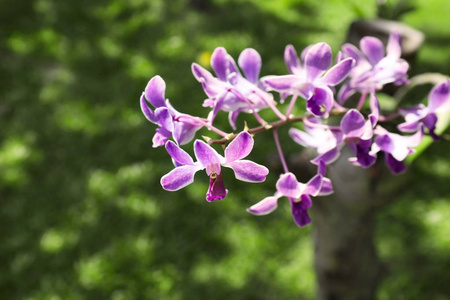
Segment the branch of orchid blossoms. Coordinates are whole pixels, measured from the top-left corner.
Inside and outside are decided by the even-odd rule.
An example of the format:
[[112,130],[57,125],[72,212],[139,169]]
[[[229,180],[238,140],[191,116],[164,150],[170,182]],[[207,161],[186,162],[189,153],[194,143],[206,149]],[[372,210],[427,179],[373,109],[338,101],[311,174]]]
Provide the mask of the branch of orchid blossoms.
[[[237,62],[222,47],[216,48],[211,57],[211,66],[216,76],[197,64],[192,64],[193,75],[201,85],[206,95],[203,106],[211,109],[206,118],[194,116],[177,111],[165,97],[166,84],[161,77],[155,76],[148,83],[140,99],[142,112],[148,120],[158,126],[152,142],[154,148],[164,145],[174,164],[174,169],[162,177],[161,186],[168,191],[175,191],[193,183],[196,172],[204,169],[209,179],[206,201],[224,200],[228,193],[220,167],[230,167],[238,180],[255,183],[265,181],[269,171],[265,166],[244,158],[250,155],[254,145],[253,136],[262,131],[271,130],[284,171],[276,183],[274,195],[267,197],[246,210],[254,215],[265,215],[276,209],[280,198],[287,198],[291,206],[294,222],[301,227],[311,223],[308,211],[312,204],[311,197],[331,194],[333,190],[332,182],[326,175],[327,166],[337,160],[343,147],[349,147],[355,155],[348,162],[366,169],[374,164],[378,156],[384,156],[386,164],[395,175],[406,170],[404,159],[413,153],[426,133],[436,140],[440,139],[436,131],[436,126],[439,116],[450,111],[450,80],[447,78],[433,87],[428,96],[428,105],[418,104],[382,115],[377,93],[388,83],[400,86],[408,83],[408,63],[401,58],[401,40],[398,33],[392,32],[386,47],[376,37],[363,37],[358,48],[350,44],[343,45],[333,64],[331,49],[327,43],[318,43],[305,48],[299,56],[292,44],[285,47],[284,58],[289,74],[260,77],[262,61],[258,51],[249,48],[242,51]],[[317,165],[317,174],[306,183],[299,182],[286,163],[278,133],[280,126],[303,122],[303,130],[293,127],[288,130],[293,141],[304,147],[316,148],[317,156],[310,163]],[[237,133],[228,133],[214,124],[215,117],[221,112],[226,112],[232,130],[236,132],[236,121],[239,114],[244,113],[254,117],[260,126],[249,129],[245,123],[244,130]],[[194,140],[197,131],[204,127],[219,135],[217,139],[205,137],[206,143],[197,138],[193,144],[195,159],[180,147]],[[403,118],[397,125],[398,132],[391,132],[379,124]],[[271,109],[276,119],[267,123],[258,113],[264,109]],[[338,125],[328,125],[329,116],[342,116]],[[354,108],[347,100],[354,94],[359,94],[359,100]],[[293,115],[294,107],[304,106],[305,115]],[[220,154],[213,148],[213,144],[222,144],[224,155]],[[284,114],[276,105],[288,102]],[[274,100],[274,94],[279,96],[279,101]]]

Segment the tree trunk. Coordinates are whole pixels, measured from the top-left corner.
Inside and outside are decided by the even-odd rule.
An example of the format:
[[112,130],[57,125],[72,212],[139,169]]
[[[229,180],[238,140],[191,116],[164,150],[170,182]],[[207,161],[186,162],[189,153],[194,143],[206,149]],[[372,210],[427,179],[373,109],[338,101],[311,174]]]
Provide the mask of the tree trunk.
[[350,165],[347,160],[348,154],[342,153],[341,158],[328,169],[327,176],[333,181],[334,193],[328,197],[319,197],[314,200],[312,208],[314,230],[313,235],[315,247],[315,265],[318,287],[317,299],[323,300],[340,299],[350,300],[355,299],[362,299],[366,300],[375,299],[376,291],[380,280],[381,268],[374,243],[375,215],[376,206],[374,204],[376,200],[375,181],[374,175],[376,167],[365,169]]

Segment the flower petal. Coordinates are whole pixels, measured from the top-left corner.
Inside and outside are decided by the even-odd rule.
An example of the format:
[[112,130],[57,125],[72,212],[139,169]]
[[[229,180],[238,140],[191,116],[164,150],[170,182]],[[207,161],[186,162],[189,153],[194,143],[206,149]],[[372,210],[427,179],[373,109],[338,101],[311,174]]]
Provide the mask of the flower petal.
[[357,65],[361,60],[365,60],[364,56],[363,55],[357,47],[351,44],[347,43],[342,46],[342,50],[344,54],[348,56],[354,59],[355,59]]
[[373,154],[370,150],[370,148],[372,144],[372,140],[370,139],[367,140],[359,139],[359,142],[356,144],[350,145],[353,149],[356,155],[356,161],[361,167],[366,168],[367,168],[374,164],[376,160],[376,154]]
[[225,187],[225,186],[222,174],[218,174],[214,177],[210,177],[210,182],[208,190],[206,196],[206,201],[211,202],[215,200],[221,200],[225,198],[228,193],[228,191]]
[[340,126],[344,134],[348,137],[361,137],[363,134],[365,130],[365,125],[366,123],[364,117],[358,110],[354,109],[350,109],[344,116],[341,121],[341,126]]
[[429,131],[429,135],[436,141],[440,139],[439,138],[437,134],[435,132],[438,119],[437,115],[435,113],[431,113],[427,115],[422,121],[424,125],[428,130]]
[[252,150],[254,143],[253,139],[249,133],[245,131],[243,131],[236,136],[234,140],[230,142],[230,144],[226,147],[225,152],[225,160],[227,163],[235,161],[243,158],[249,155]]
[[420,123],[417,121],[414,121],[410,122],[406,122],[402,123],[397,126],[398,129],[403,132],[416,132],[420,127]]
[[220,159],[221,157],[211,146],[200,140],[196,140],[194,143],[194,149],[195,155],[197,159],[202,165],[202,166],[207,168],[207,173],[209,177],[210,174],[208,170],[208,165],[220,165]]
[[312,160],[310,162],[317,165],[321,163],[319,162],[323,162],[326,164],[330,164],[337,160],[337,159],[340,155],[340,151],[339,151],[338,147],[335,147],[330,150],[320,155]]
[[242,51],[238,59],[238,63],[240,67],[243,71],[247,79],[252,83],[258,83],[259,75],[262,63],[261,57],[256,50],[251,48],[247,48]]
[[336,85],[343,81],[350,72],[355,62],[355,60],[351,58],[348,58],[341,61],[324,74],[324,75],[320,80],[323,84],[327,85],[332,86]]
[[302,195],[301,197],[301,201],[299,202],[290,201],[291,205],[291,208],[294,219],[295,222],[298,226],[303,227],[311,223],[311,220],[308,214],[308,210],[310,206],[311,208],[312,203],[310,197],[307,195]]
[[166,85],[163,79],[159,76],[154,76],[148,83],[145,89],[145,96],[146,98],[155,108],[162,107],[166,106],[165,101],[165,93]]
[[160,107],[155,110],[155,117],[157,121],[157,123],[160,127],[164,128],[170,132],[174,131],[173,130],[173,119],[169,111],[166,107]]
[[247,211],[255,215],[265,215],[270,213],[276,209],[277,207],[277,202],[280,197],[276,194],[273,196],[267,197],[247,209]]
[[183,166],[177,167],[167,174],[162,177],[160,182],[162,186],[165,190],[171,191],[175,191],[180,189],[190,184],[194,181],[194,177],[195,173],[199,170],[198,166],[187,165]]
[[155,148],[159,147],[164,145],[168,139],[172,136],[172,133],[167,130],[164,128],[157,128],[156,131],[155,135],[154,135],[152,140],[153,144],[152,147]]
[[400,34],[396,31],[393,31],[390,35],[386,49],[387,55],[393,59],[399,59],[401,55],[402,48],[401,47],[401,38]]
[[150,109],[144,96],[144,94],[143,93],[140,99],[140,106],[143,113],[146,118],[151,122],[156,124],[157,121],[153,111]]
[[393,174],[398,174],[403,173],[406,169],[406,168],[405,164],[401,161],[396,160],[391,154],[387,153],[386,152],[385,159],[386,163]]
[[450,80],[446,81],[435,86],[434,86],[429,95],[428,101],[429,101],[428,105],[430,113],[431,112],[443,112],[450,109]]
[[330,67],[332,58],[331,49],[329,45],[325,43],[317,43],[310,48],[306,54],[305,58],[306,76],[309,81],[314,81],[318,77],[326,70]]
[[168,141],[165,146],[166,149],[169,155],[177,162],[183,165],[194,165],[194,162],[190,155],[173,142],[172,141]]
[[276,184],[277,191],[281,193],[284,196],[291,198],[298,199],[300,196],[302,192],[302,188],[300,184],[293,173],[287,172],[289,173],[282,174],[278,180]]
[[384,47],[382,43],[378,38],[372,37],[365,37],[361,39],[360,44],[360,48],[362,51],[367,57],[369,61],[372,65],[376,65],[384,56]]
[[217,47],[214,51],[211,57],[211,65],[217,76],[220,80],[225,81],[227,80],[228,72],[228,61],[227,57],[228,55],[226,50],[222,47]]
[[261,182],[265,180],[267,175],[268,175],[269,171],[266,167],[258,164],[254,162],[247,160],[241,160],[225,164],[223,166],[232,168],[235,174],[236,179],[247,182]]
[[196,131],[197,131],[203,126],[196,124],[188,122],[176,121],[174,123],[173,137],[176,142],[180,145],[183,145],[188,143],[194,138]]
[[287,45],[284,52],[284,59],[288,69],[292,74],[297,74],[301,73],[302,70],[299,58],[295,49],[292,45]]
[[312,97],[307,100],[307,110],[316,116],[322,116],[326,118],[333,107],[334,102],[333,95],[332,91],[327,87],[322,88],[315,88]]
[[318,195],[321,189],[322,185],[322,176],[318,174],[319,175],[316,175],[307,182],[305,190],[302,193],[307,195],[316,196]]
[[294,75],[285,75],[281,76],[267,76],[262,78],[261,80],[270,88],[279,92],[290,91],[291,91],[292,87],[301,80],[298,76]]
[[290,128],[289,130],[289,134],[292,139],[297,143],[305,147],[311,147],[316,148],[319,146],[317,142],[317,138],[316,137],[296,128]]
[[324,196],[329,195],[333,193],[333,188],[331,180],[328,178],[324,177],[322,180],[322,185],[319,193],[318,196]]

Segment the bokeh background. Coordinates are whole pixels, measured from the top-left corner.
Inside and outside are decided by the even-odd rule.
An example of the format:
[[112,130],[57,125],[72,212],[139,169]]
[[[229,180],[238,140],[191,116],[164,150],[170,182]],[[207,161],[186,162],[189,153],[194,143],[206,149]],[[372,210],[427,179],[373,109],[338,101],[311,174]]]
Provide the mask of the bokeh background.
[[[326,41],[336,54],[352,21],[380,16],[400,20],[426,34],[426,40],[417,57],[414,72],[436,72],[450,74],[450,1],[444,0],[388,1],[384,10],[378,10],[375,0],[281,0],[89,0],[69,1],[47,0],[0,0],[0,299],[114,299],[313,299],[315,292],[311,227],[298,229],[291,219],[288,204],[266,217],[254,217],[244,210],[272,192],[277,173],[270,174],[266,184],[252,185],[234,181],[232,172],[224,171],[230,194],[225,201],[207,204],[204,198],[208,178],[199,174],[194,184],[176,193],[163,191],[158,180],[173,167],[164,149],[152,149],[151,140],[155,127],[146,121],[139,108],[139,97],[149,79],[158,73],[167,83],[166,95],[179,111],[206,116],[208,111],[200,106],[205,96],[191,74],[190,64],[194,61],[206,66],[214,47],[223,46],[235,57],[246,47],[256,48],[263,58],[262,75],[285,73],[282,56],[285,45],[292,44],[299,50],[311,43]],[[410,183],[391,205],[384,207],[377,215],[377,246],[387,272],[377,295],[379,299],[448,299],[450,288],[450,169],[449,142],[442,141],[429,147],[401,177]],[[276,147],[257,138],[256,147],[264,147],[268,152],[251,154],[256,161],[265,162]],[[297,146],[288,146],[287,152],[300,151]]]

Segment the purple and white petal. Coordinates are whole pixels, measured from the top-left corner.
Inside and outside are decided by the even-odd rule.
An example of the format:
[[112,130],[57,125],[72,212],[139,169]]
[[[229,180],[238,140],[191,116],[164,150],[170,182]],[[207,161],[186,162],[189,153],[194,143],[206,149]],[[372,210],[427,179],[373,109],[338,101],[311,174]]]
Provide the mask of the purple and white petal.
[[154,135],[152,140],[153,144],[152,147],[155,148],[165,145],[166,142],[172,135],[173,134],[164,128],[157,128],[156,131],[155,135]]
[[294,75],[285,75],[281,76],[267,76],[260,79],[270,88],[277,91],[282,92],[286,92],[291,91],[293,86],[299,82],[301,82],[300,78],[298,76]]
[[400,34],[396,31],[394,31],[390,34],[386,50],[386,55],[392,58],[393,59],[398,59],[400,58],[402,49],[401,48],[401,38]]
[[329,195],[333,193],[333,188],[331,180],[328,178],[324,177],[322,180],[322,185],[319,193],[318,196],[324,196]]
[[409,153],[407,146],[403,143],[405,142],[402,136],[395,134],[390,134],[386,134],[377,136],[374,141],[380,149],[386,153],[390,153],[396,160],[400,161],[404,160]]
[[434,86],[429,95],[428,102],[428,107],[430,112],[437,112],[435,113],[444,112],[450,109],[450,80],[445,81],[445,82],[438,84]]
[[230,144],[226,147],[225,152],[225,162],[230,163],[228,162],[233,162],[244,158],[249,155],[252,150],[254,143],[252,136],[248,132],[244,131],[236,136],[234,140],[230,142]]
[[312,160],[311,159],[311,163],[318,165],[321,161],[322,162],[326,164],[330,164],[337,160],[337,159],[340,155],[340,152],[338,147],[335,147],[330,150],[320,155]]
[[225,83],[221,81],[215,77],[208,71],[201,66],[195,63],[193,63],[191,67],[194,76],[201,84],[203,89],[208,96],[209,97],[213,97],[219,93],[224,87]]
[[155,110],[155,117],[159,126],[171,132],[173,131],[173,118],[169,110],[165,107],[160,107]]
[[162,186],[165,190],[171,191],[175,191],[180,189],[190,184],[194,181],[194,177],[195,173],[199,170],[199,166],[185,165],[186,166],[181,166],[174,169],[170,172],[162,177],[160,182]]
[[150,109],[144,96],[144,94],[143,93],[140,99],[140,106],[143,113],[147,120],[148,120],[151,122],[156,124],[157,120],[155,116],[153,111]]
[[247,211],[255,215],[266,215],[270,213],[276,209],[277,207],[277,202],[281,195],[280,196],[277,192],[274,196],[267,197],[255,204],[248,208]]
[[213,52],[210,63],[218,78],[223,81],[227,81],[228,71],[228,55],[226,50],[222,47],[217,47]]
[[[213,170],[209,170],[208,166],[213,165],[220,165],[221,161],[221,157],[211,146],[204,142],[200,140],[196,140],[194,143],[194,152],[197,159],[202,165],[203,167],[207,168],[207,174],[209,177],[212,171]],[[219,172],[220,174],[220,170],[219,168]]]
[[308,80],[312,82],[313,81],[322,74],[330,67],[332,59],[332,55],[330,46],[325,43],[317,43],[310,48],[306,54],[305,58],[305,62],[306,74]]
[[424,133],[422,127],[420,127],[418,131],[414,134],[407,137],[407,141],[406,143],[407,147],[414,147],[418,146],[421,142],[423,138]]
[[296,128],[290,128],[289,130],[289,134],[292,139],[297,143],[303,146],[303,147],[307,147],[318,148],[319,144],[318,143],[318,139],[314,136],[310,134]]
[[343,133],[348,137],[360,137],[364,134],[366,122],[363,115],[357,110],[355,109],[350,109],[344,116],[341,121],[341,128]]
[[361,39],[360,43],[360,47],[363,53],[365,54],[369,61],[372,65],[376,65],[384,56],[384,47],[381,41],[378,39],[374,37],[365,37]]
[[254,162],[247,160],[241,160],[228,163],[223,165],[223,166],[232,168],[235,174],[236,179],[246,182],[263,182],[270,171],[264,166],[258,164]]
[[306,187],[302,193],[305,194],[313,196],[317,196],[319,193],[321,189],[322,185],[322,181],[323,177],[319,174],[317,175],[316,175],[312,178],[306,183]]
[[405,132],[416,132],[420,127],[420,122],[418,121],[415,121],[411,122],[405,122],[398,125],[397,127],[400,131]]
[[175,121],[174,124],[173,137],[176,142],[180,145],[183,145],[188,143],[194,138],[196,131],[197,131],[203,126],[189,122]]
[[165,93],[166,85],[163,79],[159,76],[154,76],[148,83],[145,89],[145,96],[146,98],[155,108],[162,107],[166,106],[165,101]]
[[347,43],[342,46],[342,50],[345,55],[354,59],[355,59],[357,65],[360,61],[361,60],[365,60],[364,56],[356,46]]
[[348,58],[341,61],[326,72],[322,78],[320,78],[320,82],[326,85],[333,86],[338,84],[344,80],[350,72],[355,62],[355,60],[351,58]]
[[299,74],[303,71],[302,70],[301,64],[296,51],[294,47],[291,45],[287,45],[284,52],[284,59],[288,69],[292,74]]
[[172,141],[168,141],[165,146],[166,149],[169,155],[177,162],[183,165],[194,165],[194,162],[190,155],[173,142]]
[[293,173],[287,172],[289,173],[282,174],[278,180],[276,184],[277,191],[281,193],[282,195],[287,197],[290,198],[298,199],[302,193],[302,187],[298,181]]
[[248,48],[242,51],[238,59],[238,63],[240,67],[244,73],[246,78],[252,83],[255,84],[258,82],[260,70],[261,68],[262,62],[260,54],[254,49]]

